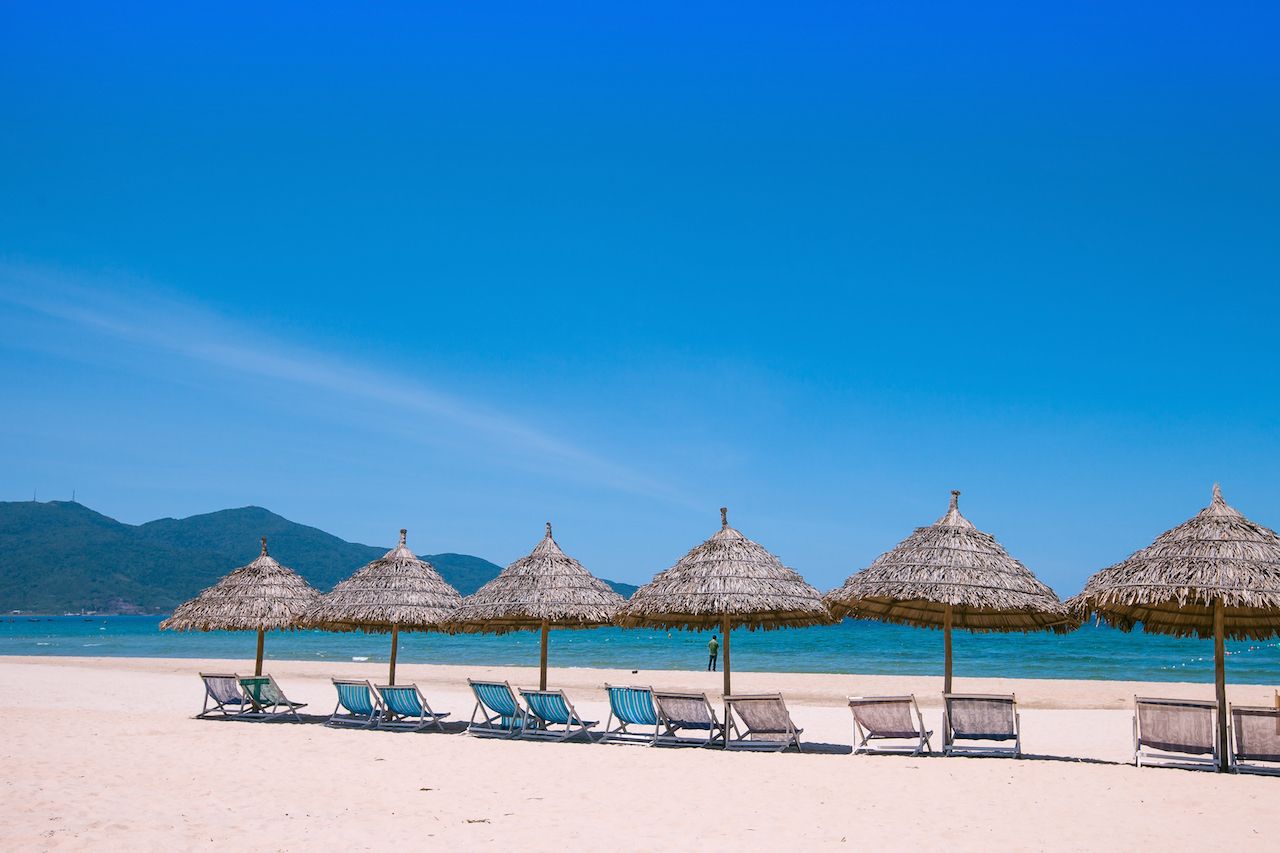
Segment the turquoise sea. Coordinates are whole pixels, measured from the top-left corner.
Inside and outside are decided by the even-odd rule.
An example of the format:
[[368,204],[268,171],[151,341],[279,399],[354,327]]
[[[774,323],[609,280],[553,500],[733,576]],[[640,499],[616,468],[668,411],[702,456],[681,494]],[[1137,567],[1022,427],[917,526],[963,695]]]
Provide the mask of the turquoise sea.
[[[959,631],[954,634],[955,671],[958,675],[1046,678],[1169,681],[1212,681],[1213,673],[1212,641],[1120,632],[1106,627],[1087,626],[1071,634],[977,635]],[[833,626],[771,631],[735,630],[732,639],[733,668],[738,671],[775,671],[898,674],[935,674],[942,669],[942,632],[873,622],[847,621]],[[0,619],[0,655],[22,655],[253,659],[256,636],[251,633],[180,633],[159,631],[157,616],[7,616]],[[551,665],[641,669],[696,669],[705,667],[708,633],[604,628],[550,633]],[[499,636],[402,633],[398,660],[408,663],[537,665],[538,636],[531,632]],[[269,633],[265,653],[271,659],[386,662],[389,649],[389,636],[310,631]],[[1280,640],[1228,642],[1228,680],[1237,683],[1280,684]]]

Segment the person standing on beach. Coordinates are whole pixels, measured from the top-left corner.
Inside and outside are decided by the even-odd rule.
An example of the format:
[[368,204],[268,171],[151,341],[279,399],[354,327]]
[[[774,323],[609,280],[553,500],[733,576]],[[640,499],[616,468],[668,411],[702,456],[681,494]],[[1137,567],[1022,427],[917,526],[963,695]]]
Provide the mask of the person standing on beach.
[[716,671],[719,643],[716,635],[713,635],[708,644],[709,659],[707,671]]

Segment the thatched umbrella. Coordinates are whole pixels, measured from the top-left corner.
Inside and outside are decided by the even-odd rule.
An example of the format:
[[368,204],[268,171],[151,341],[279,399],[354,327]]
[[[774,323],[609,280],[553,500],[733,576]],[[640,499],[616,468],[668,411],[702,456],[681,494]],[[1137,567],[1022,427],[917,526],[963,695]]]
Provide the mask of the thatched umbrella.
[[296,627],[296,619],[319,598],[319,593],[294,571],[280,564],[268,554],[267,539],[262,537],[260,556],[248,565],[236,569],[212,586],[178,607],[171,617],[160,623],[161,630],[198,631],[227,630],[257,630],[256,675],[262,675],[264,631]]
[[1225,683],[1225,639],[1267,639],[1280,633],[1280,538],[1275,531],[1252,522],[1226,503],[1216,483],[1210,504],[1186,522],[1160,535],[1153,544],[1090,577],[1083,591],[1067,603],[1085,618],[1092,612],[1108,624],[1128,632],[1138,623],[1147,632],[1214,639],[1220,770],[1228,770],[1228,722]]
[[960,628],[975,632],[1004,632],[1049,630],[1064,634],[1080,625],[1049,587],[1039,581],[1026,566],[1009,555],[993,536],[978,529],[958,511],[959,491],[952,491],[948,512],[933,525],[920,528],[825,597],[833,614],[944,630],[944,692],[952,692],[952,628]]
[[499,575],[462,601],[450,620],[450,630],[461,633],[506,633],[522,630],[539,630],[541,642],[540,667],[540,689],[546,689],[548,634],[550,628],[592,628],[611,623],[617,609],[625,600],[601,580],[596,578],[576,560],[566,555],[553,539],[551,525],[548,521],[545,536],[530,554],[510,564]]
[[752,630],[827,624],[832,620],[819,592],[762,546],[727,524],[727,508],[721,507],[721,529],[634,593],[619,613],[617,621],[621,626],[701,630],[718,626],[724,635],[723,695],[731,695],[730,629],[744,626]]
[[362,630],[366,632],[392,633],[388,683],[394,685],[399,631],[438,629],[461,602],[460,594],[442,578],[431,564],[417,557],[406,545],[407,530],[401,528],[399,545],[358,570],[309,608],[299,620],[299,627],[310,627],[336,631]]

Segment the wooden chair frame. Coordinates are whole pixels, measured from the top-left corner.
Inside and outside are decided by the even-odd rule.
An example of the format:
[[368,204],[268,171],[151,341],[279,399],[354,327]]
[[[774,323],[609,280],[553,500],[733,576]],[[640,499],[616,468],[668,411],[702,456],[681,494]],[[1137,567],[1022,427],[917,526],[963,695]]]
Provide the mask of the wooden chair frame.
[[[725,727],[705,693],[688,693],[669,691],[653,691],[655,708],[663,730],[655,739],[655,745],[670,745],[707,747],[722,743],[725,737]],[[700,701],[705,705],[709,719],[707,736],[695,738],[678,735],[679,731],[690,727],[685,724],[695,721],[674,719],[669,716],[663,704],[663,699],[667,698]]]
[[1143,745],[1149,745],[1141,730],[1138,704],[1181,706],[1193,707],[1209,711],[1214,715],[1212,728],[1216,733],[1216,723],[1217,707],[1216,702],[1193,700],[1169,699],[1135,696],[1135,703],[1133,719],[1133,735],[1135,766],[1163,766],[1187,769],[1202,769],[1216,771],[1219,761],[1219,753],[1216,736],[1212,738],[1213,746],[1209,758],[1203,754],[1185,753],[1157,748],[1153,751],[1143,749]]
[[[1021,758],[1021,740],[1020,715],[1017,708],[1016,694],[970,694],[944,693],[943,729],[944,733],[943,755],[960,755]],[[1013,740],[1013,746],[1003,747],[992,744],[973,746],[955,744],[956,735],[953,729],[949,703],[953,699],[968,700],[996,700],[1008,703],[1013,709],[1013,732],[995,737],[988,737],[969,735],[960,735],[960,740],[986,740],[990,741]]]
[[[369,728],[375,727],[380,719],[385,716],[385,709],[380,695],[369,680],[345,679],[332,678],[331,680],[338,693],[337,705],[325,725],[332,727],[344,726],[348,727]],[[370,711],[366,713],[352,709],[344,704],[339,686],[352,687],[365,687],[370,698]],[[346,713],[339,713],[345,709]]]
[[[781,694],[740,694],[724,696],[728,735],[725,740],[725,750],[783,751],[794,744],[798,752],[804,752],[798,736],[804,731],[795,726]],[[737,723],[742,714],[735,706],[749,702],[776,701],[786,715],[787,721],[785,728],[774,730],[770,729],[758,730],[751,729],[743,717],[741,726]],[[751,740],[752,735],[785,735],[784,740]]]
[[[589,730],[600,721],[586,721],[576,710],[563,690],[544,690],[528,688],[518,688],[525,701],[525,723],[519,736],[523,738],[541,738],[554,739],[562,742],[582,735],[590,742],[595,742],[596,735]],[[565,706],[567,722],[548,719],[538,714],[530,699],[530,695],[549,696],[558,696]],[[564,729],[553,729],[552,726],[564,726]]]
[[[235,673],[208,673],[202,672],[198,674],[202,680],[205,691],[203,706],[201,712],[196,715],[197,720],[217,715],[224,717],[235,718],[241,716],[252,706],[240,685],[238,677]],[[238,699],[222,699],[215,695],[210,683],[211,679],[229,680]],[[239,706],[233,711],[228,708],[233,701]],[[209,707],[212,701],[213,707]]]
[[[881,754],[908,754],[914,756],[932,752],[930,740],[932,732],[926,729],[923,718],[914,694],[895,696],[881,696],[849,697],[848,703],[854,718],[854,742],[853,755],[874,753]],[[880,746],[869,744],[874,740],[911,740],[896,734],[878,734],[864,728],[854,709],[855,704],[904,704],[913,712],[916,719],[917,731],[911,735],[917,738],[915,745]]]
[[[649,746],[656,745],[661,722],[656,706],[653,688],[649,686],[610,685],[606,683],[604,686],[609,699],[610,713],[606,722],[606,728],[599,736],[599,742],[621,741],[627,743],[639,743]],[[654,720],[652,734],[629,731],[628,726],[646,726],[651,724],[644,722],[626,721],[621,714],[616,713],[613,690],[627,690],[648,693]],[[616,729],[612,726],[615,715],[619,721]]]
[[[445,732],[441,721],[450,715],[450,712],[435,712],[430,706],[419,687],[415,684],[407,685],[382,685],[375,688],[382,699],[384,714],[376,727],[383,729],[421,731],[433,725],[441,733]],[[411,688],[415,692],[422,712],[415,722],[409,715],[395,711],[381,691],[388,690],[407,690]]]
[[[262,721],[274,720],[289,716],[293,717],[295,721],[301,722],[301,718],[297,713],[297,709],[306,707],[308,703],[295,703],[288,699],[271,675],[245,677],[236,675],[237,680],[253,708],[240,715],[241,718]],[[268,683],[276,698],[266,702],[259,701],[252,690],[245,688],[245,681],[254,681],[264,679]]]
[[[468,683],[477,700],[466,732],[473,736],[515,738],[521,734],[527,713],[520,703],[517,693],[508,682],[480,681],[468,679]],[[510,695],[515,709],[515,715],[509,716],[487,706],[478,689],[478,685],[502,685]],[[502,725],[502,719],[510,719],[509,725]],[[481,718],[478,722],[477,715]]]

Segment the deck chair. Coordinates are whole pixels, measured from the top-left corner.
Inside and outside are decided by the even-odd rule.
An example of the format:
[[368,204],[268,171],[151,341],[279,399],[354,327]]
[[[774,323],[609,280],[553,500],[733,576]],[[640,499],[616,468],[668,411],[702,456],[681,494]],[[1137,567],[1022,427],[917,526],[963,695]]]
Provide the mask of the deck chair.
[[[724,729],[705,693],[685,693],[665,691],[654,691],[653,696],[662,731],[655,738],[656,745],[686,745],[709,746],[722,740],[724,736]],[[705,732],[705,736],[692,737],[679,734],[685,730]]]
[[378,724],[378,728],[420,731],[429,726],[433,726],[443,733],[444,729],[441,720],[449,715],[449,712],[437,713],[432,710],[416,684],[376,686],[376,690],[382,701],[384,713]]
[[[1232,769],[1238,772],[1280,774],[1280,707],[1254,706],[1230,706],[1229,710],[1232,723],[1233,745],[1231,760]],[[1268,762],[1271,764],[1258,764],[1254,762]]]
[[297,721],[302,722],[296,710],[305,707],[307,703],[296,703],[289,700],[283,693],[270,675],[265,676],[237,677],[238,682],[252,708],[240,715],[246,719],[261,720],[268,720],[291,716]]
[[374,727],[383,715],[382,701],[370,681],[342,679],[331,679],[337,693],[337,704],[326,725],[331,727],[350,726],[369,728]]
[[[849,697],[848,703],[854,719],[855,739],[853,754],[868,753],[908,753],[912,755],[932,752],[930,741],[931,732],[925,729],[923,719],[914,695],[903,696]],[[910,742],[893,746],[870,745],[872,740],[893,740]]]
[[205,688],[204,704],[197,718],[204,718],[216,715],[227,717],[240,716],[250,705],[249,701],[242,693],[235,674],[203,673],[199,673]]
[[725,741],[725,749],[743,749],[781,751],[793,745],[802,753],[799,737],[803,730],[796,727],[788,712],[781,694],[742,694],[724,697],[729,734]]
[[[649,687],[614,686],[606,684],[605,688],[609,699],[610,711],[605,730],[600,736],[600,743],[616,740],[627,742],[645,742],[653,746],[658,736],[660,723],[654,706],[653,689]],[[631,731],[630,727],[652,727],[652,732]],[[617,728],[613,727],[615,717],[618,722]]]
[[467,680],[477,700],[466,733],[478,736],[516,737],[521,733],[524,724],[525,712],[509,683]]
[[[1020,729],[1020,720],[1015,695],[965,694],[944,693],[944,755],[981,755],[1021,757]],[[980,741],[978,745],[957,744],[957,741]]]
[[595,737],[589,730],[599,722],[584,720],[576,711],[562,690],[537,690],[520,688],[520,693],[526,704],[525,721],[521,737],[545,737],[563,741],[584,735],[589,742],[594,742]]
[[1149,764],[1208,769],[1216,768],[1219,759],[1216,733],[1217,707],[1215,702],[1205,701],[1135,697],[1135,712],[1133,722],[1135,765]]

